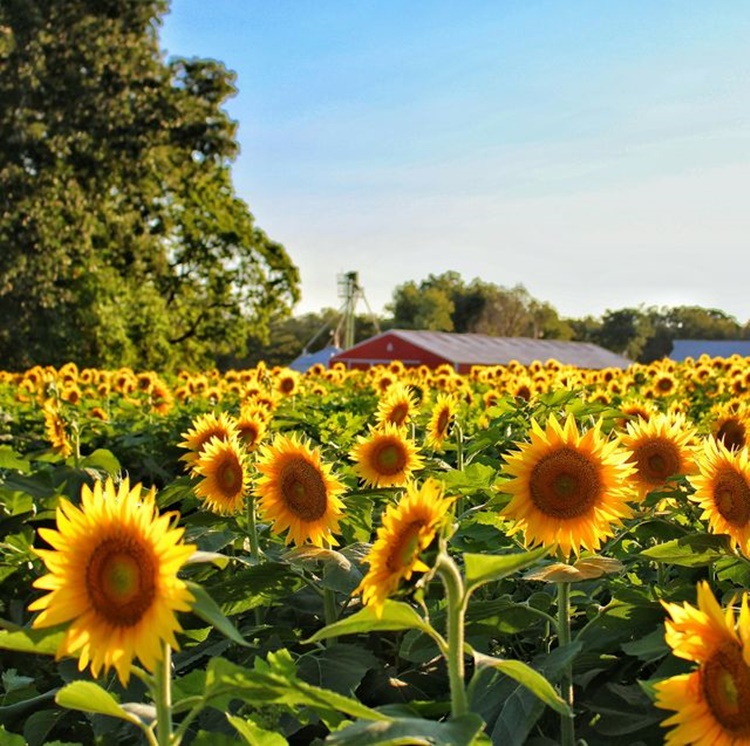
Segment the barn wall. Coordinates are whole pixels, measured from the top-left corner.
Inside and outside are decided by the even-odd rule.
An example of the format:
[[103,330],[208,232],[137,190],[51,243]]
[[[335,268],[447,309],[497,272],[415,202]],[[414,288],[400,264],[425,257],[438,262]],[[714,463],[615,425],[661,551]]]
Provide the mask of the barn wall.
[[424,364],[432,368],[450,361],[442,357],[429,352],[386,332],[378,337],[366,341],[354,347],[337,354],[331,358],[329,365],[342,361],[348,368],[365,369],[377,364],[387,364],[395,360],[399,360],[409,367]]

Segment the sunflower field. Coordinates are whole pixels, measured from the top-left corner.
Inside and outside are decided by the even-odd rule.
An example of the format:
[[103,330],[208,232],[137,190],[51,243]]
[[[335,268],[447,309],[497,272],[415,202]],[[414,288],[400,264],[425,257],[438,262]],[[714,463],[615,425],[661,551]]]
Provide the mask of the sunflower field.
[[285,368],[167,373],[50,367],[0,373],[0,745],[55,744],[330,746],[433,744],[438,746],[750,744],[750,465],[748,458],[750,371],[746,358],[703,358],[677,363],[668,360],[621,369],[583,370],[550,362],[474,368],[469,375],[396,363],[361,371],[317,366],[303,374]]

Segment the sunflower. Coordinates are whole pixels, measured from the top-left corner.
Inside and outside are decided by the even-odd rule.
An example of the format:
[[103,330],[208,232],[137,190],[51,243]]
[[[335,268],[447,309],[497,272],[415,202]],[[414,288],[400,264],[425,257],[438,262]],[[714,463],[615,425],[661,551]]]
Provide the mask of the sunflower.
[[199,458],[204,447],[213,437],[218,437],[226,440],[239,434],[235,420],[226,412],[222,412],[218,415],[208,413],[200,415],[193,420],[192,427],[186,432],[181,434],[184,440],[177,445],[190,451],[179,459],[186,462],[186,466],[190,471]]
[[370,428],[369,436],[358,436],[358,442],[351,450],[350,457],[355,461],[354,470],[368,486],[380,487],[403,486],[410,479],[412,472],[423,467],[424,463],[416,445],[402,433],[397,426],[387,423],[379,428]]
[[607,441],[601,433],[601,421],[581,435],[573,417],[569,415],[564,425],[560,425],[554,416],[550,417],[544,429],[532,418],[531,442],[520,446],[518,451],[507,455],[505,471],[512,479],[504,485],[504,490],[512,495],[511,501],[501,513],[516,522],[512,533],[523,529],[526,545],[538,544],[558,546],[565,556],[574,551],[578,556],[582,546],[595,552],[603,539],[612,535],[616,525],[633,514],[626,501],[631,497],[628,481],[634,467],[627,462],[630,453],[619,448],[617,441]]
[[442,448],[443,443],[456,416],[457,408],[455,399],[452,395],[440,392],[437,396],[427,427],[427,444],[436,449]]
[[204,447],[193,467],[193,474],[204,478],[195,486],[195,495],[203,499],[210,510],[222,514],[233,514],[239,512],[244,504],[244,497],[249,484],[246,453],[241,442],[236,435],[226,440],[214,435]]
[[747,446],[750,435],[750,417],[744,407],[739,408],[733,407],[730,403],[712,407],[710,414],[712,418],[709,424],[712,436],[723,443],[729,450],[737,450]]
[[382,396],[378,403],[375,418],[377,423],[390,423],[399,426],[405,425],[412,416],[416,406],[415,396],[408,386],[400,383],[394,383]]
[[369,569],[354,594],[361,593],[364,605],[372,606],[377,616],[381,615],[385,600],[396,592],[402,580],[408,581],[414,572],[423,572],[429,569],[419,556],[431,544],[441,526],[447,519],[448,512],[453,500],[443,496],[443,484],[429,477],[420,487],[414,482],[407,485],[405,493],[397,504],[388,506],[384,512],[381,525],[378,529],[376,539],[364,561],[369,565]]
[[662,602],[672,619],[666,621],[666,640],[675,655],[699,664],[692,672],[665,679],[655,684],[656,706],[676,713],[662,722],[664,727],[676,726],[666,735],[665,743],[671,746],[686,746],[690,744],[713,746],[738,746],[750,744],[750,668],[747,662],[750,657],[750,613],[747,594],[743,594],[738,620],[731,606],[723,611],[705,580],[697,588],[698,607]]
[[265,436],[268,428],[267,421],[270,415],[268,411],[262,407],[245,406],[241,408],[239,416],[236,421],[236,424],[239,432],[239,436],[245,447],[249,451],[256,449]]
[[678,383],[676,377],[669,371],[665,369],[657,372],[653,379],[650,389],[653,395],[658,398],[670,396],[674,394],[678,387]]
[[280,534],[287,530],[286,543],[294,542],[298,546],[308,541],[317,546],[337,543],[331,534],[338,532],[338,523],[343,511],[343,504],[338,495],[344,491],[344,487],[331,473],[331,465],[321,463],[320,449],[313,449],[293,435],[289,436],[278,434],[270,445],[261,445],[256,467],[262,476],[257,481],[255,493],[260,499],[259,506],[266,519],[273,521],[273,533]]
[[695,436],[694,428],[688,426],[684,417],[658,413],[652,415],[648,420],[640,419],[627,423],[627,431],[621,440],[622,446],[633,453],[629,461],[635,465],[633,481],[638,491],[640,499],[644,499],[650,492],[664,488],[670,478],[695,472],[694,448]]
[[707,519],[712,532],[720,534],[728,534],[733,545],[738,545],[745,551],[750,550],[750,467],[747,450],[731,451],[723,443],[712,438],[706,438],[703,443],[703,450],[697,458],[698,473],[687,478],[696,491],[689,497],[703,508],[702,519]]
[[43,406],[43,412],[46,436],[55,452],[60,454],[64,459],[72,454],[72,447],[67,433],[66,424],[54,399],[48,399]]
[[298,372],[291,369],[285,368],[278,371],[275,377],[274,384],[274,390],[283,397],[292,396],[299,393],[301,376]]
[[155,490],[143,494],[140,483],[131,489],[127,478],[116,488],[111,479],[95,483],[93,489],[83,485],[80,508],[61,498],[57,513],[57,530],[40,528],[39,535],[53,548],[35,550],[50,572],[34,582],[34,586],[50,592],[29,606],[30,611],[41,611],[32,624],[36,629],[71,622],[57,651],[57,658],[78,654],[80,671],[90,664],[93,677],[114,667],[123,685],[128,683],[133,659],[137,657],[145,668],[153,672],[157,661],[162,659],[164,641],[176,650],[175,632],[182,631],[174,612],[190,610],[193,598],[184,582],[176,576],[180,568],[196,548],[181,542],[184,529],[170,527],[172,518],[169,514],[159,515],[155,505]]

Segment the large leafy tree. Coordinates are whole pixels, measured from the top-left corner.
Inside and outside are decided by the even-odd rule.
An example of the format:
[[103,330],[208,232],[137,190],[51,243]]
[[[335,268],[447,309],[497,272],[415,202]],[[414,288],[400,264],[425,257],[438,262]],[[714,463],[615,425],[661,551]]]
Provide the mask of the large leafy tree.
[[221,354],[241,353],[249,336],[264,338],[270,321],[298,299],[298,272],[283,247],[265,235],[233,188],[229,166],[237,154],[236,127],[221,106],[235,92],[234,75],[215,60],[165,59],[159,47],[158,23],[168,8],[167,0],[1,0],[0,11],[0,351],[5,367],[21,368],[36,363],[57,364],[70,359],[86,365],[174,366],[207,364]]

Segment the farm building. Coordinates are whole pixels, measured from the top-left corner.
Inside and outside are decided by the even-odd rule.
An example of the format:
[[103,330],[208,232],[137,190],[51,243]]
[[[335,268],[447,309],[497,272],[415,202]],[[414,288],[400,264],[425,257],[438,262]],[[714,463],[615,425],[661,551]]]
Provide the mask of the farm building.
[[481,334],[407,330],[387,330],[330,357],[330,366],[340,361],[348,368],[364,369],[377,364],[387,364],[397,359],[408,366],[426,365],[432,369],[442,364],[451,364],[458,373],[468,373],[473,365],[500,365],[516,361],[521,364],[528,365],[535,361],[544,362],[553,359],[561,363],[589,369],[600,369],[610,367],[623,369],[632,364],[630,360],[591,343],[512,337],[495,337]]
[[744,357],[750,357],[750,340],[706,340],[684,339],[675,339],[669,358],[680,363],[688,357],[696,360],[702,355],[707,355],[712,358],[728,358],[735,354]]

